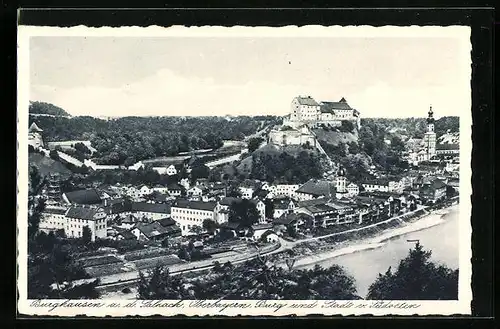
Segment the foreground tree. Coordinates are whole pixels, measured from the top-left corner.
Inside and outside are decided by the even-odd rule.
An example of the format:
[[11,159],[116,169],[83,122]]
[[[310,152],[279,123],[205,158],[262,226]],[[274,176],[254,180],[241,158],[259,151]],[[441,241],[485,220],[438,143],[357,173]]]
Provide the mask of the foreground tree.
[[401,261],[396,271],[393,273],[390,267],[384,275],[380,274],[376,280],[369,288],[367,299],[390,300],[456,300],[458,297],[458,270],[454,270],[450,269],[445,266],[436,264],[430,261],[431,255],[431,251],[425,251],[420,243],[417,243],[414,249],[411,249],[408,256]]
[[340,267],[335,265],[327,269],[317,266],[311,270],[293,270],[290,266],[288,270],[271,262],[264,255],[240,265],[234,265],[229,262],[222,264],[215,262],[215,266],[205,275],[199,276],[193,279],[182,279],[178,277],[173,277],[164,269],[160,265],[151,271],[149,276],[142,275],[139,285],[138,299],[198,299],[259,300],[266,299],[270,300],[279,299],[304,300],[310,299],[339,300],[359,299],[356,292],[354,279],[350,276]]
[[82,239],[84,244],[87,245],[91,243],[92,239],[92,233],[89,227],[87,225],[83,227],[82,234]]
[[39,172],[37,167],[31,166],[29,173],[28,203],[28,236],[30,239],[34,237],[38,231],[42,213],[45,208],[45,201],[41,195],[42,190],[46,184],[46,180]]
[[145,272],[140,271],[139,275],[138,292],[137,299],[150,300],[179,299],[187,299],[190,295],[189,291],[185,288],[185,283],[181,276],[174,276],[170,275],[168,268],[163,266],[156,266],[156,267]]

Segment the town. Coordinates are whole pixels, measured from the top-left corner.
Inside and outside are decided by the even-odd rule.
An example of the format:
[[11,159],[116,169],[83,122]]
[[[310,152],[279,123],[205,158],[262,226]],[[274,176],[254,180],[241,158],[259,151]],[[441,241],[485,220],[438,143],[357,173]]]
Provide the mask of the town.
[[[139,278],[139,272],[161,264],[168,267],[171,273],[187,273],[204,270],[227,262],[236,263],[268,255],[282,261],[284,252],[316,239],[329,237],[382,224],[400,225],[406,220],[416,220],[430,210],[458,202],[459,180],[459,140],[457,132],[445,131],[438,135],[432,106],[422,111],[425,122],[423,136],[413,135],[396,127],[388,128],[380,145],[368,146],[375,133],[373,128],[368,132],[361,112],[351,107],[344,97],[337,101],[319,101],[310,96],[297,96],[292,100],[288,116],[264,123],[253,133],[236,140],[224,140],[219,148],[192,149],[155,161],[144,159],[122,163],[103,163],[93,159],[99,148],[89,140],[46,140],[45,131],[50,128],[42,125],[35,114],[30,117],[29,144],[31,175],[39,175],[43,184],[39,198],[45,202],[38,226],[38,231],[76,241],[83,241],[93,246],[76,257],[91,278],[99,278],[102,286],[109,290],[120,290]],[[65,173],[46,171],[41,175],[36,165],[45,161],[63,167]],[[372,163],[363,164],[363,175],[357,166],[362,152],[371,154]],[[68,187],[68,169],[82,178]],[[377,151],[381,146],[396,155],[382,159]],[[148,178],[133,184],[128,177],[134,175]],[[356,143],[366,137],[365,152]],[[232,152],[212,155],[227,146]],[[98,179],[85,179],[93,175]]]

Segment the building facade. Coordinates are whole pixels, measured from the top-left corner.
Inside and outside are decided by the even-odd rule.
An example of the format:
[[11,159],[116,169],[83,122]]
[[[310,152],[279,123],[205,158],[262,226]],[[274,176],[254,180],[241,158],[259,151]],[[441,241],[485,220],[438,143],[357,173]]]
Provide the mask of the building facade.
[[172,206],[171,211],[171,217],[177,224],[181,229],[182,235],[185,236],[191,234],[191,231],[194,226],[203,227],[203,221],[207,219],[216,220],[215,216],[215,212],[216,204],[212,202],[189,201],[179,200]]

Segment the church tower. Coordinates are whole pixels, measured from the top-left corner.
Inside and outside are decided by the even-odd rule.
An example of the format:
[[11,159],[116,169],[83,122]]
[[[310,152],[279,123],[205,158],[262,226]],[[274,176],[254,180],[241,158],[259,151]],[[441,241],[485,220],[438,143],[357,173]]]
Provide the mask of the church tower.
[[347,189],[347,180],[345,176],[345,169],[340,166],[336,174],[335,181],[336,193],[336,197],[337,199],[341,199],[345,197],[347,197],[348,192]]
[[426,155],[428,161],[429,160],[436,154],[436,134],[434,130],[435,118],[434,120],[432,106],[430,106],[427,119],[427,131],[424,136],[424,143],[426,151]]

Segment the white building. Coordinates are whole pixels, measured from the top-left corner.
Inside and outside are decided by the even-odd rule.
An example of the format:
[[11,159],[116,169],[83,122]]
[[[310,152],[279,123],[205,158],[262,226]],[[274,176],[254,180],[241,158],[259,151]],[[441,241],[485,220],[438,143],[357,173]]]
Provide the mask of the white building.
[[269,142],[276,145],[283,147],[289,145],[309,145],[312,147],[316,147],[316,138],[305,125],[299,128],[293,128],[289,126],[284,125],[279,130],[274,129],[270,131],[269,136]]
[[362,183],[363,188],[368,192],[378,191],[381,192],[389,192],[389,183],[388,181],[380,180],[375,180],[373,181],[369,181]]
[[296,97],[292,100],[291,107],[290,121],[299,121],[303,122],[312,121],[317,121],[320,111],[320,104],[315,101],[312,97],[308,96],[304,97],[300,96]]
[[300,185],[296,184],[274,184],[276,185],[272,185],[269,187],[269,191],[272,192],[275,197],[278,196],[285,196],[290,198],[294,198],[296,197],[295,192],[299,189]]
[[216,221],[215,217],[215,213],[216,203],[214,202],[186,201],[184,200],[179,200],[172,206],[171,211],[171,218],[176,221],[177,225],[181,228],[182,236],[191,235],[191,229],[195,226],[202,228],[204,220],[208,219]]
[[187,193],[186,191],[187,196],[192,197],[201,197],[206,189],[201,186],[194,186],[188,190],[187,189]]
[[153,193],[154,192],[158,192],[163,194],[167,194],[169,191],[168,192],[168,187],[159,185],[157,185],[152,188]]
[[75,207],[71,207],[66,213],[66,221],[65,232],[67,237],[72,238],[81,238],[83,234],[83,229],[85,226],[89,227],[91,234],[91,239],[93,242],[97,238],[107,238],[107,231],[106,214],[102,208]]
[[241,197],[244,199],[251,199],[255,190],[253,187],[241,186],[239,188],[239,192],[241,193]]
[[67,220],[65,215],[67,211],[67,208],[61,207],[51,207],[47,206],[45,210],[42,212],[40,221],[39,226],[39,230],[48,233],[51,231],[56,231],[61,229],[65,231]]
[[274,205],[273,218],[279,218],[284,214],[288,214],[293,213],[295,208],[295,204],[292,200],[282,199],[276,199],[278,200],[274,200],[273,205]]
[[171,166],[167,167],[166,172],[167,175],[172,176],[177,174],[177,170],[174,165],[169,165]]
[[168,190],[167,191],[170,195],[174,197],[178,197],[181,196],[183,188],[177,184],[169,184],[167,187]]
[[142,168],[143,170],[145,166],[142,162],[143,161],[140,161],[138,162],[133,165],[128,167],[129,170],[134,170],[136,171]]
[[392,181],[392,180],[388,182],[388,191],[394,193],[403,193],[404,186],[401,181]]
[[143,185],[139,190],[139,197],[143,198],[144,197],[151,194],[154,191],[148,187],[149,186]]
[[355,184],[351,182],[346,188],[350,196],[355,196],[359,194],[359,189],[358,185]]

